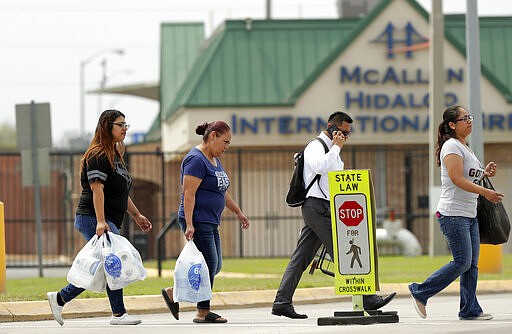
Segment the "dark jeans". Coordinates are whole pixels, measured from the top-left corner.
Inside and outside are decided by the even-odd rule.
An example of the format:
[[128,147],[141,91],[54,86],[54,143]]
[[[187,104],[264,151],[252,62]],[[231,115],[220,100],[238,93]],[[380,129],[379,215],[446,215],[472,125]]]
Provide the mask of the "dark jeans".
[[469,218],[457,216],[440,216],[438,219],[441,229],[446,238],[453,257],[453,260],[433,273],[422,284],[412,283],[409,287],[412,294],[417,300],[426,305],[429,298],[433,296],[445,288],[460,276],[460,310],[458,316],[464,318],[476,317],[482,313],[482,309],[478,302],[476,295],[476,291],[478,276],[478,264],[480,244],[478,223],[477,218]]
[[[89,241],[96,233],[96,229],[97,221],[95,216],[76,215],[75,220],[75,227],[83,236],[86,241]],[[115,290],[110,290],[107,284],[106,289],[112,312],[114,315],[118,315],[126,313],[123,298],[123,289]],[[69,284],[62,289],[59,293],[65,302],[69,302],[83,292],[85,289],[77,287],[72,284]],[[112,233],[119,234],[119,231],[113,222],[106,220]]]
[[[219,225],[210,223],[193,222],[194,230],[194,234],[193,236],[194,242],[199,251],[202,253],[208,267],[211,286],[213,290],[215,275],[220,272],[222,265],[222,255],[220,238],[218,229]],[[210,310],[210,300],[197,302],[197,308]],[[184,218],[179,217],[179,223],[182,230],[186,231],[186,222]]]

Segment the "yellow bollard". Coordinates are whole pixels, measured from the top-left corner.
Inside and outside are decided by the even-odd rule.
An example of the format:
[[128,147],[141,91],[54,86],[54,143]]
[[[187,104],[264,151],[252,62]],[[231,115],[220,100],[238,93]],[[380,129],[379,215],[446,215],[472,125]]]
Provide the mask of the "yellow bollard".
[[0,293],[6,293],[6,261],[5,240],[4,216],[4,206],[3,202],[0,202]]
[[479,264],[478,262],[479,273],[498,273],[502,272],[502,267],[503,263],[502,258],[503,258],[502,245],[497,245],[481,244],[480,249]]

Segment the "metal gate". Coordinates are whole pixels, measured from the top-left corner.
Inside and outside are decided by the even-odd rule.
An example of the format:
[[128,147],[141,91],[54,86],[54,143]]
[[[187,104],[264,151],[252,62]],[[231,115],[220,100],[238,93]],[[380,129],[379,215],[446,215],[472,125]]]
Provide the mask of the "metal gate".
[[[294,249],[298,234],[303,223],[299,209],[286,206],[284,199],[293,167],[293,154],[300,148],[287,148],[278,149],[232,149],[223,156],[223,164],[232,182],[230,193],[251,220],[250,230],[242,231],[233,214],[225,210],[221,227],[221,237],[224,257],[288,257]],[[404,227],[412,231],[420,241],[425,253],[428,243],[428,146],[403,146],[394,148],[357,146],[344,148],[342,154],[346,169],[371,169],[374,183],[378,210],[378,224],[385,218],[388,211],[393,208],[397,218],[404,221]],[[126,215],[122,231],[140,251],[144,258],[156,258],[157,253],[156,236],[179,206],[180,198],[179,171],[181,160],[185,152],[174,152],[170,153],[154,150],[147,152],[137,152],[130,147],[125,159],[133,179],[132,198],[140,211],[152,221],[154,228],[150,234],[141,233]],[[54,152],[50,154],[51,168],[50,185],[42,188],[42,218],[43,262],[46,267],[69,266],[77,251],[86,243],[73,227],[75,207],[81,191],[79,177],[81,152]],[[0,201],[4,202],[7,263],[8,267],[28,267],[37,265],[34,207],[32,189],[21,187],[21,159],[18,153],[0,153]],[[173,227],[164,239],[165,249],[164,257],[176,257],[185,243],[181,231]]]

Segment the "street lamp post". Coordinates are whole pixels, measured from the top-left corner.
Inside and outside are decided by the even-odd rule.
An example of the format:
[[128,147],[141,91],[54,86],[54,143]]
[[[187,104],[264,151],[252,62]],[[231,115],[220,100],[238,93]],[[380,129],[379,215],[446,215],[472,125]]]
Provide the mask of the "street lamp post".
[[80,62],[80,134],[81,138],[85,138],[85,66],[99,56],[106,53],[112,53],[120,55],[124,54],[124,49],[106,49],[98,52],[86,59]]

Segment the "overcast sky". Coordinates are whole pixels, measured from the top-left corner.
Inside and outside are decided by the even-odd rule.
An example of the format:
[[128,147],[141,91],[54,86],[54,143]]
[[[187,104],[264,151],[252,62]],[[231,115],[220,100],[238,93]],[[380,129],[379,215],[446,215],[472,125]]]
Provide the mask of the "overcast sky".
[[[0,124],[15,124],[15,104],[48,101],[51,106],[52,138],[56,147],[68,136],[80,133],[80,62],[93,58],[85,67],[85,82],[87,90],[99,88],[102,77],[102,61],[106,60],[106,87],[147,82],[157,82],[159,78],[159,30],[161,22],[204,22],[207,36],[224,19],[264,18],[266,0],[86,0],[0,0]],[[111,108],[119,109],[126,114],[128,123],[132,125],[130,132],[146,132],[157,114],[159,104],[143,98],[107,94],[100,98],[96,95],[86,95],[86,132],[93,132],[100,110]],[[272,0],[272,18],[337,18],[335,0]],[[512,16],[512,0],[479,0],[479,15],[497,15]],[[443,0],[444,13],[465,13],[466,0]],[[430,10],[430,0],[419,0],[426,9]],[[123,55],[114,54],[111,49],[123,49]]]

